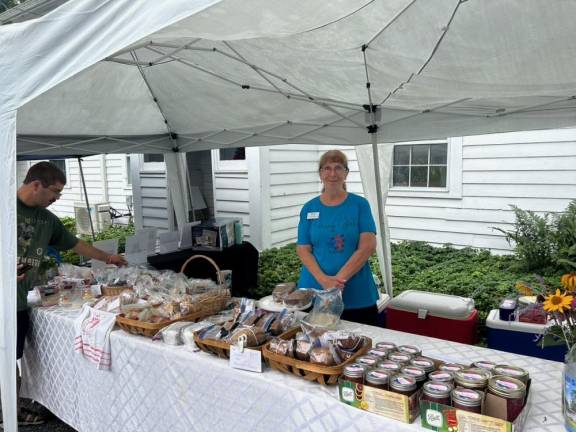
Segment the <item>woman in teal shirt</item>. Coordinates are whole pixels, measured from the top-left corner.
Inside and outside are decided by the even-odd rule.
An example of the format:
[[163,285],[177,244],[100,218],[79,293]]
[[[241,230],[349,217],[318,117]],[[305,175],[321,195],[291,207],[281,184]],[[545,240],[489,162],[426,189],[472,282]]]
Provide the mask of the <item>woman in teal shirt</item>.
[[298,286],[302,288],[329,289],[337,287],[342,290],[345,308],[342,319],[373,325],[377,325],[378,313],[376,304],[379,296],[368,262],[376,247],[376,228],[369,204],[366,199],[346,191],[345,181],[349,171],[346,155],[338,150],[332,150],[323,154],[319,162],[319,173],[323,186],[321,195],[307,202],[301,210],[298,231],[298,241],[297,252],[303,264]]

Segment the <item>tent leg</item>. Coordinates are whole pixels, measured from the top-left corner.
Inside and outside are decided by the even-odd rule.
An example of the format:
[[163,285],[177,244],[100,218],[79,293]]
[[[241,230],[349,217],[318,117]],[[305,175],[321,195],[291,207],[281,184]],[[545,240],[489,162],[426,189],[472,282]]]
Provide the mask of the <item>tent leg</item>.
[[84,194],[86,206],[88,213],[88,214],[93,241],[97,240],[96,239],[90,208],[85,179],[83,172],[82,161],[80,157],[78,157],[79,168],[80,172],[81,180]]
[[393,292],[391,269],[391,261],[389,240],[387,233],[387,229],[385,219],[384,204],[382,198],[382,184],[380,176],[380,169],[378,143],[378,133],[374,131],[371,135],[373,158],[376,186],[376,193],[378,212],[379,228],[382,244],[384,262],[383,283],[384,288],[387,294],[392,298]]

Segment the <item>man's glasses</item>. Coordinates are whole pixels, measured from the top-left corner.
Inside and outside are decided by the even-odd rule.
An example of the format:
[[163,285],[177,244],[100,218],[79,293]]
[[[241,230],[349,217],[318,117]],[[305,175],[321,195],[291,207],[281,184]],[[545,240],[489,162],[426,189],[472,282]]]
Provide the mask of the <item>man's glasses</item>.
[[49,187],[45,188],[49,190],[57,197],[61,197],[62,193],[62,189],[59,189],[53,186],[49,186]]

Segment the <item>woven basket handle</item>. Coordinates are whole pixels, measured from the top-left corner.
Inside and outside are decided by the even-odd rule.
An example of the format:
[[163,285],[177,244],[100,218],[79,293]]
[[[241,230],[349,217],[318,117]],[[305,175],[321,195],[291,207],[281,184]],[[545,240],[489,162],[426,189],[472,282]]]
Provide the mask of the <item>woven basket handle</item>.
[[199,258],[202,258],[210,262],[215,269],[217,278],[218,285],[223,286],[224,282],[222,278],[221,271],[219,267],[214,260],[207,256],[199,254],[200,255],[194,255],[187,259],[183,264],[180,270],[180,273],[184,274],[184,272],[188,264],[192,261]]

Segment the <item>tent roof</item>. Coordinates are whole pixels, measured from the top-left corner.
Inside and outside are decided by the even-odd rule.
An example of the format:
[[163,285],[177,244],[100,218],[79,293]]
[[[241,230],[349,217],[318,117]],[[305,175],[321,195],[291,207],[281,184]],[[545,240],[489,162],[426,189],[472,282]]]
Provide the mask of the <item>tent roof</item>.
[[[22,106],[18,116],[19,154],[170,151],[174,146],[185,152],[208,148],[295,143],[330,144],[369,144],[365,105],[373,104],[382,107],[381,141],[400,141],[506,131],[576,126],[576,80],[573,73],[576,67],[575,26],[576,2],[542,2],[538,0],[480,1],[437,0],[433,2],[406,0],[364,0],[312,1],[295,3],[282,0],[249,0],[241,2],[214,1],[209,7],[162,29],[122,47]],[[72,1],[41,19],[64,19],[66,8]]]

